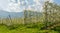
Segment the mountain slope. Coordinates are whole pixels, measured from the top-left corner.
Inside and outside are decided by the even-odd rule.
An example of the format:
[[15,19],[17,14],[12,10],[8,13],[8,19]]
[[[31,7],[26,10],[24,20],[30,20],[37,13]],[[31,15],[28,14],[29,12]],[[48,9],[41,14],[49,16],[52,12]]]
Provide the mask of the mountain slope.
[[3,10],[0,10],[0,18],[6,18],[10,15],[12,17],[22,17],[23,16],[23,12],[7,12]]

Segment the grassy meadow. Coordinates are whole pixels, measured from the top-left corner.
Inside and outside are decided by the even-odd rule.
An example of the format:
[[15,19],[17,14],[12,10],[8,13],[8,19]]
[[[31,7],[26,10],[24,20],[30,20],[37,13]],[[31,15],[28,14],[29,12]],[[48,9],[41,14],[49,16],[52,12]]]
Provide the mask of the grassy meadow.
[[58,31],[50,30],[42,30],[40,29],[44,26],[41,22],[40,24],[38,23],[36,24],[27,24],[29,25],[19,24],[21,25],[17,24],[8,26],[3,24],[0,25],[0,33],[60,33]]

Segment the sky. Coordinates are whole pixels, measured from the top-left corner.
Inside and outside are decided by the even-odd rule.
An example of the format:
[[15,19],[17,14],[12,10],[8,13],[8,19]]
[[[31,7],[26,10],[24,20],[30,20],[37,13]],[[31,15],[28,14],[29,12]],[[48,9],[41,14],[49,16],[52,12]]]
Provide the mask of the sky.
[[60,0],[0,0],[0,10],[2,10],[10,12],[21,12],[26,9],[26,10],[30,10],[39,11],[40,12],[41,11],[43,7],[43,3],[46,1],[54,2],[58,4],[60,4]]
[[60,4],[60,0],[53,0],[56,2],[54,3]]

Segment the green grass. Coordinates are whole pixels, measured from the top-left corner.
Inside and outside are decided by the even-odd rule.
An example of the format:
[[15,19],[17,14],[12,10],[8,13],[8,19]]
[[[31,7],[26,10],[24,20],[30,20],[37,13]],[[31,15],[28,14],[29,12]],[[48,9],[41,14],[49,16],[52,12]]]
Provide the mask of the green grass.
[[[26,26],[21,25],[14,29],[11,29],[10,31],[9,27],[8,27],[5,25],[0,25],[0,33],[47,33],[45,32],[52,33],[59,33],[57,31],[51,30],[41,30],[37,28],[29,28]],[[13,27],[13,26],[12,25],[12,27]]]

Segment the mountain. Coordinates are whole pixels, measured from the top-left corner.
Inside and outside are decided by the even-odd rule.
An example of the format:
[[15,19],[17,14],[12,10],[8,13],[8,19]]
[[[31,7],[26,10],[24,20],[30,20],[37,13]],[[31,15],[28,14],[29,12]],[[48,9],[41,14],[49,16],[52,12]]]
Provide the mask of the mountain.
[[9,17],[9,15],[12,17],[22,17],[23,16],[23,12],[9,12],[2,10],[0,10],[0,18],[5,18]]
[[[9,14],[11,18],[18,17],[16,18],[20,17],[24,17],[24,13],[25,12],[9,12],[2,10],[0,10],[0,18],[5,18],[9,17]],[[27,14],[26,16],[28,15],[30,18],[30,16],[36,17],[35,16],[39,15],[39,17],[43,14],[41,12],[37,12],[29,11],[31,12],[26,11],[25,13]],[[28,13],[30,13],[30,15],[29,16]]]

